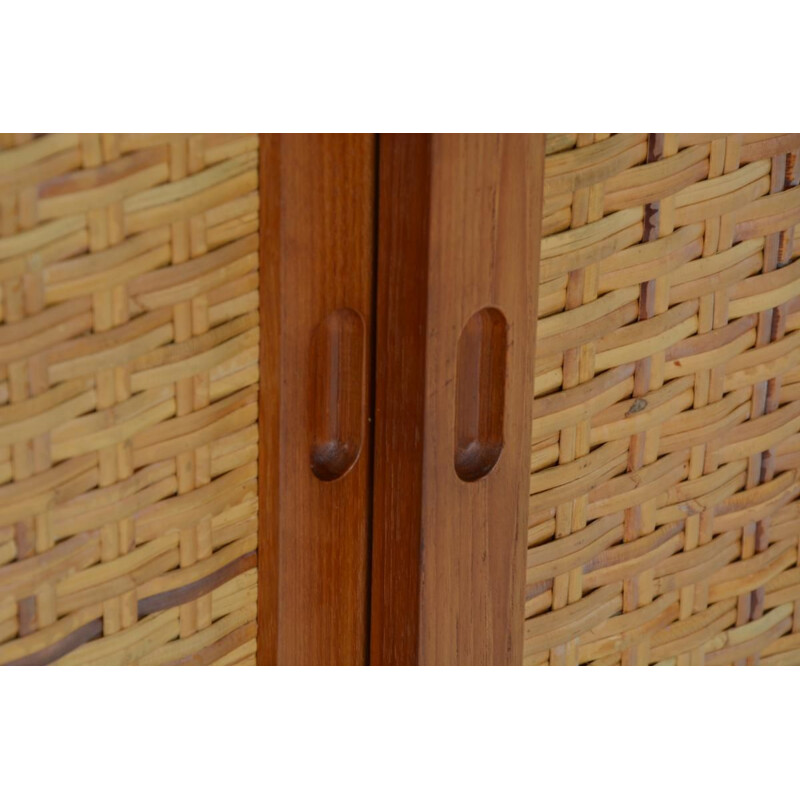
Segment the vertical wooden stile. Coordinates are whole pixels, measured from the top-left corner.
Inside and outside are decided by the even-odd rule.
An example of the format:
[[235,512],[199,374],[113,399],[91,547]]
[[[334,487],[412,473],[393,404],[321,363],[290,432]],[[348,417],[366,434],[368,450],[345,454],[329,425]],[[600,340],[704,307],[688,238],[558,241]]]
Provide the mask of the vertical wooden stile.
[[516,664],[522,661],[526,538],[530,466],[530,423],[544,156],[543,134],[381,135],[380,139],[372,585],[371,662],[375,664]]
[[375,136],[370,134],[335,135],[263,134],[261,140],[260,181],[261,212],[261,364],[259,514],[259,587],[258,662],[264,664],[365,664],[368,656],[369,492],[372,447],[370,429],[374,250]]

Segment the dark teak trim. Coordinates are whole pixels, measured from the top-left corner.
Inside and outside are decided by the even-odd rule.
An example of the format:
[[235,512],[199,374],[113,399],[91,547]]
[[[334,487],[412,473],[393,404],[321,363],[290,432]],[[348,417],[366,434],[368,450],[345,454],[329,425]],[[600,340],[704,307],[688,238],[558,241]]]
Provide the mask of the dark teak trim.
[[544,159],[544,135],[395,134],[380,136],[372,581],[371,662],[375,664],[521,664],[530,461],[530,423]]
[[[375,135],[271,135],[261,138],[261,412],[260,417],[258,662],[264,664],[439,664],[521,663],[530,450],[530,419],[538,274],[544,137],[540,135],[381,135],[376,188]],[[376,238],[378,250],[377,291],[373,300]],[[375,419],[374,447],[369,419]]]
[[369,493],[372,448],[370,427],[373,302],[375,183],[375,136],[371,134],[324,135],[262,134],[260,148],[260,303],[261,325],[260,402],[258,663],[265,664],[365,664],[368,652]]

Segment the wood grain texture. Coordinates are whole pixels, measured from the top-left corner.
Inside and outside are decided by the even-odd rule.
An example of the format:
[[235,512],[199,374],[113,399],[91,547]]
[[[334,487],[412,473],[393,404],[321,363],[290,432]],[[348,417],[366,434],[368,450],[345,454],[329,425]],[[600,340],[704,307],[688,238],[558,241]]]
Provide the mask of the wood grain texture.
[[370,659],[373,664],[416,664],[418,659],[420,563],[422,520],[422,484],[424,416],[431,149],[430,135],[380,135],[379,144],[378,274],[377,279],[375,381],[375,449],[373,511],[371,623]]
[[[530,416],[544,141],[541,135],[458,135],[393,135],[381,136],[378,263],[371,661],[377,664],[521,664],[528,492]],[[454,470],[458,340],[471,317],[483,308],[499,309],[508,324],[503,447],[495,467],[479,480],[463,481]]]
[[361,316],[365,333],[363,359],[348,359],[367,370],[372,361],[371,345],[374,255],[375,137],[371,135],[264,135],[261,144],[262,249],[261,430],[262,439],[260,505],[258,663],[301,664],[363,664],[367,661],[368,511],[368,493],[371,471],[371,440],[368,420],[370,381],[364,376],[361,448],[354,464],[337,480],[321,480],[312,473],[313,417],[321,402],[314,392],[315,365],[311,361],[312,340],[321,323],[332,313],[347,308]]

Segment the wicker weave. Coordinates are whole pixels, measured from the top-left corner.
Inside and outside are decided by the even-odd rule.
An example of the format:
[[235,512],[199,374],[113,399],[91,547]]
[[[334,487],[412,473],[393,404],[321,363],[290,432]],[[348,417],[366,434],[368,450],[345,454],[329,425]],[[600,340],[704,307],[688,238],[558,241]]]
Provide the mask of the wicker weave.
[[257,398],[258,360],[257,137],[253,135],[95,135],[0,135],[0,663],[65,663],[74,664],[253,663],[255,653]]
[[800,664],[800,477],[800,238],[793,229],[800,222],[799,135],[655,134],[561,134],[548,136],[534,412],[524,662],[531,664]]

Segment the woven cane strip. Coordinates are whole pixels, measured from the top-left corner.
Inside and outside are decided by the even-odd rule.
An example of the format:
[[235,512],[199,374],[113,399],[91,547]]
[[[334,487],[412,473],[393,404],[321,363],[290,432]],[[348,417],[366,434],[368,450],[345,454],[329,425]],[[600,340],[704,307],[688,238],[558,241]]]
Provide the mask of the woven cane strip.
[[543,235],[534,410],[524,662],[531,664],[800,664],[800,244],[794,230],[800,222],[799,134],[556,134],[548,136],[545,170]]
[[258,362],[257,137],[253,135],[13,134],[0,136],[0,664],[82,664],[253,663],[255,654],[257,398]]

